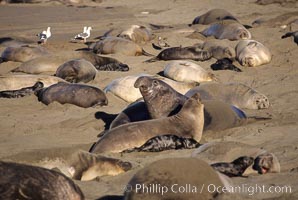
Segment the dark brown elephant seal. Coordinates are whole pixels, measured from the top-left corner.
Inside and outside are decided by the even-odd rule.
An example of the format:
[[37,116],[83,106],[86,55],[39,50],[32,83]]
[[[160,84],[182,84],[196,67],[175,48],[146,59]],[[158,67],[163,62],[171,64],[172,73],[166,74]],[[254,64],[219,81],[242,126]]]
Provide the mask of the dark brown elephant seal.
[[190,46],[188,47],[172,47],[162,50],[157,56],[146,61],[144,62],[154,62],[160,60],[179,60],[188,59],[198,61],[202,61],[209,60],[212,56],[212,54],[208,51],[201,50],[200,48],[194,46]]
[[194,199],[201,200],[212,199],[219,194],[214,191],[208,190],[208,186],[211,185],[218,187],[229,186],[223,184],[222,177],[206,163],[198,159],[188,158],[167,158],[152,163],[137,172],[128,183],[124,195],[124,200],[140,200],[138,199],[147,200],[185,200]]
[[49,52],[44,48],[40,46],[34,47],[36,46],[22,45],[24,46],[8,47],[2,52],[1,57],[3,61],[7,61],[24,62],[31,60],[35,58],[47,55],[49,55]]
[[257,171],[258,171],[259,174],[274,173],[279,173],[280,171],[280,164],[277,157],[272,153],[264,152],[256,157],[254,161],[253,169]]
[[188,91],[185,95],[189,97],[196,93],[200,93],[202,100],[219,100],[224,102],[239,107],[237,108],[252,109],[264,109],[269,108],[270,103],[268,98],[263,94],[244,84],[240,83],[229,83],[225,84],[215,83],[205,83],[195,87]]
[[45,88],[37,92],[38,100],[47,105],[55,101],[59,102],[61,104],[73,104],[80,107],[86,108],[90,107],[94,107],[98,105],[102,106],[108,104],[108,100],[104,92],[98,88],[92,86],[80,84],[59,82],[61,83],[59,83],[55,84],[47,88]]
[[18,90],[14,90],[0,91],[0,98],[18,98],[28,96],[32,94],[33,94],[38,91],[44,87],[44,84],[41,82],[36,82],[33,86],[29,87],[22,88]]
[[55,74],[55,76],[59,77],[69,82],[73,83],[84,82],[86,83],[92,80],[96,77],[97,70],[96,69],[92,63],[84,59],[74,59],[76,60],[71,60],[59,66]]
[[293,31],[295,32],[289,32],[285,34],[281,37],[282,39],[287,38],[293,36],[294,40],[294,41],[298,46],[298,31]]
[[0,193],[1,199],[31,199],[54,200],[83,200],[84,196],[82,192],[78,186],[69,178],[62,174],[58,172],[39,167],[22,164],[6,162],[0,161],[0,171],[1,175],[0,184]]
[[235,17],[229,12],[223,9],[213,9],[197,17],[193,20],[192,24],[202,24],[206,25],[225,20],[233,20],[238,21],[236,17]]
[[205,37],[213,36],[217,39],[239,40],[243,39],[241,40],[251,39],[251,33],[241,24],[233,20],[226,20],[224,21],[212,24],[207,28],[201,32]]
[[117,152],[121,152],[127,149],[137,147],[143,145],[146,141],[155,136],[162,135],[169,133],[174,135],[181,136],[188,138],[192,138],[199,142],[202,136],[203,127],[204,123],[204,118],[203,113],[204,105],[200,103],[199,95],[195,94],[194,96],[187,100],[181,109],[178,114],[168,117],[161,118],[144,121],[136,122],[129,123],[110,130],[102,137],[96,143],[91,150],[92,153]]

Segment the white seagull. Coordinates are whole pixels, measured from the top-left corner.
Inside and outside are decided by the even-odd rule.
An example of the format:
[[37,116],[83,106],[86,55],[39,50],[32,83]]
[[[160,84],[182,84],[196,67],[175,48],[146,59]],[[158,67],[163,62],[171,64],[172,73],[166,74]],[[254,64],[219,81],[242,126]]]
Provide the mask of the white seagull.
[[84,40],[85,43],[86,41],[86,39],[90,37],[90,31],[93,29],[90,27],[84,27],[84,32],[80,33],[73,38],[75,39]]
[[51,37],[51,30],[50,32],[51,27],[48,27],[47,30],[45,30],[38,34],[36,35],[40,38],[39,39],[38,43],[43,44],[45,44],[47,40],[47,39]]

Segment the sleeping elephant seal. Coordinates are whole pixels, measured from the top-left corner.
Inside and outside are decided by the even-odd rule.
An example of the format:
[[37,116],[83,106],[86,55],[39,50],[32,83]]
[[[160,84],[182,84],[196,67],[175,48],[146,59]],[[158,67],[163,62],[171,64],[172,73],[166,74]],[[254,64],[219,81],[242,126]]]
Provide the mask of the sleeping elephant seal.
[[112,129],[102,136],[91,149],[91,153],[95,153],[114,152],[114,153],[121,152],[125,150],[143,145],[146,141],[155,136],[162,135],[167,133],[188,138],[192,138],[199,142],[201,138],[204,124],[204,116],[203,112],[204,106],[200,101],[198,93],[193,96],[187,100],[181,109],[178,114],[168,117],[161,118],[144,121],[136,122],[129,123]]
[[221,22],[215,23],[211,25],[207,28],[201,32],[205,37],[213,36],[217,39],[239,40],[243,39],[241,40],[251,39],[251,34],[244,26],[237,22],[233,20],[226,20]]
[[32,199],[55,200],[83,200],[84,196],[82,192],[78,186],[69,178],[62,174],[58,172],[39,167],[22,164],[6,162],[0,161],[0,173],[1,171],[0,188],[1,188],[0,193],[1,199]]
[[127,39],[132,41],[138,44],[146,43],[147,42],[155,38],[154,33],[153,35],[152,30],[144,26],[136,25],[132,25],[131,27],[126,30],[122,31],[118,36],[119,37]]
[[233,20],[238,21],[236,17],[235,17],[229,12],[223,9],[213,9],[197,17],[193,20],[192,24],[201,24],[206,25],[225,20]]
[[192,158],[166,158],[152,163],[137,172],[127,184],[127,189],[124,194],[124,199],[127,200],[162,200],[184,200],[195,199],[199,200],[214,199],[218,194],[216,191],[212,192],[208,191],[208,187],[202,187],[204,186],[212,185],[217,188],[225,187],[229,188],[229,185],[225,185],[222,177],[205,162],[201,160]]
[[224,102],[235,106],[239,108],[250,109],[264,109],[269,108],[270,103],[267,97],[263,94],[242,83],[230,83],[226,84],[212,83],[206,83],[195,87],[188,91],[185,95],[189,97],[196,93],[200,93],[202,100],[219,100]]
[[31,60],[35,58],[47,55],[49,55],[49,52],[44,48],[40,46],[34,47],[36,46],[22,45],[24,46],[8,47],[2,52],[2,53],[1,57],[3,61],[7,61],[24,62]]
[[181,60],[188,59],[198,61],[204,61],[209,60],[212,56],[212,54],[208,51],[201,50],[201,49],[195,46],[191,46],[187,47],[172,47],[162,50],[157,56],[150,59],[144,62],[154,62],[160,60]]
[[33,85],[34,86],[22,88],[18,90],[14,90],[0,91],[0,98],[18,98],[28,96],[35,93],[36,92],[43,88],[43,86],[44,86],[42,82],[38,82]]
[[254,40],[243,40],[238,43],[236,47],[236,57],[239,62],[242,66],[253,67],[254,67],[269,63],[271,61],[272,55],[269,49],[259,42]]
[[91,62],[87,61],[84,59],[74,59],[76,60],[71,60],[59,66],[56,72],[55,76],[59,77],[69,82],[73,83],[84,82],[86,83],[94,79],[96,75],[97,71],[93,64]]
[[98,88],[92,86],[80,84],[60,82],[60,83],[55,84],[47,88],[45,88],[37,92],[38,100],[47,105],[55,101],[59,102],[61,104],[70,103],[68,104],[73,104],[80,107],[86,108],[90,107],[94,107],[98,105],[102,106],[108,104],[108,100],[104,92]]
[[141,55],[152,56],[152,55],[145,52],[139,45],[134,42],[133,41],[118,37],[107,37],[95,43],[92,47],[94,53],[99,54],[122,54],[128,56],[139,56]]

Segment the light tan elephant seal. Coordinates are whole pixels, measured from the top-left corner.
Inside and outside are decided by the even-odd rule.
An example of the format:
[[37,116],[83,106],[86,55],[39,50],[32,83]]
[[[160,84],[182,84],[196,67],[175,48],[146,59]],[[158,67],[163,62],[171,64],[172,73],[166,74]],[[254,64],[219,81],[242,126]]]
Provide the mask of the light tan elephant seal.
[[84,82],[86,83],[92,80],[96,77],[97,71],[97,70],[92,63],[84,59],[74,59],[76,60],[71,60],[59,66],[55,74],[55,76],[59,77],[69,82],[73,83]]
[[131,27],[121,32],[118,36],[119,37],[127,39],[132,41],[138,44],[142,44],[147,42],[150,41],[155,38],[154,33],[153,35],[152,30],[144,26],[136,25],[132,25]]
[[101,137],[91,149],[91,153],[117,152],[121,152],[125,150],[143,145],[145,142],[153,137],[170,133],[178,136],[182,136],[188,138],[192,138],[199,142],[201,138],[204,124],[204,113],[203,115],[204,105],[200,103],[199,94],[195,94],[195,95],[186,101],[179,113],[170,117],[161,118],[138,122],[134,122],[117,127],[110,130],[102,137]]
[[253,40],[243,40],[238,43],[236,47],[236,57],[239,62],[242,66],[253,67],[254,67],[269,63],[271,61],[272,55],[269,49],[261,43],[257,41]]
[[216,188],[218,187],[229,186],[224,184],[219,174],[214,170],[205,162],[201,160],[192,158],[167,158],[152,163],[137,172],[128,183],[124,195],[124,200],[137,200],[141,199],[146,200],[171,200],[169,199],[186,200],[195,199],[200,200],[213,199],[219,194],[207,187],[211,185]]

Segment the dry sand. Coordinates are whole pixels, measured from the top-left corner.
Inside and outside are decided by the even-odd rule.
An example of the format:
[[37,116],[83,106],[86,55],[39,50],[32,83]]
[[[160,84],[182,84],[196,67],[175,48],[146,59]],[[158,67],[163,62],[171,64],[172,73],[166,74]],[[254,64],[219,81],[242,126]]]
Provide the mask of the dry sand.
[[[254,0],[245,1],[237,0],[173,0],[169,1],[153,0],[105,0],[99,4],[92,3],[91,6],[76,6],[56,5],[55,3],[39,4],[0,5],[0,37],[19,36],[37,41],[35,34],[49,26],[52,26],[52,36],[44,47],[55,53],[62,51],[84,48],[82,43],[69,43],[70,39],[82,30],[82,26],[92,26],[91,39],[99,36],[111,28],[123,27],[135,24],[146,25],[150,23],[175,26],[180,28],[170,32],[159,31],[155,34],[167,37],[168,43],[172,46],[185,46],[200,42],[200,40],[186,38],[191,30],[187,25],[197,16],[213,8],[223,8],[229,11],[239,18],[242,23],[250,24],[255,20],[260,18],[269,19],[298,9],[297,3],[291,6],[276,4],[263,6],[254,4]],[[265,149],[276,154],[281,163],[281,174],[252,175],[247,178],[233,178],[235,184],[260,184],[280,186],[287,185],[292,187],[292,194],[272,193],[260,193],[250,196],[245,193],[243,199],[262,199],[266,198],[297,199],[298,183],[298,102],[298,69],[297,62],[298,48],[292,38],[280,39],[286,31],[277,26],[261,26],[250,29],[254,39],[260,41],[272,51],[273,59],[269,64],[254,68],[242,68],[244,72],[240,73],[229,71],[216,71],[212,72],[223,82],[239,82],[244,83],[267,95],[271,103],[270,108],[265,110],[245,110],[249,115],[264,116],[271,116],[272,120],[248,125],[214,133],[208,133],[203,136],[202,143],[213,141],[237,141]],[[43,160],[49,160],[59,158],[65,158],[78,149],[88,150],[93,142],[97,141],[97,135],[105,128],[105,121],[100,119],[119,112],[129,104],[108,93],[109,105],[105,107],[90,108],[86,109],[77,107],[73,105],[62,105],[55,103],[47,106],[39,102],[35,96],[16,99],[0,99],[0,159],[35,164]],[[82,182],[76,181],[83,191],[87,199],[98,199],[106,195],[122,195],[124,186],[135,172],[153,161],[168,157],[190,157],[192,150],[182,150],[157,153],[107,154],[133,163],[133,170],[115,177],[103,177],[96,181]],[[109,55],[131,66],[129,72],[105,72],[99,71],[95,80],[89,83],[102,89],[115,78],[140,73],[147,73],[154,74],[162,71],[166,62],[142,63],[149,58],[145,56],[134,57],[118,55]],[[5,74],[20,64],[15,62],[0,63],[0,74]],[[211,72],[210,65],[216,61],[212,59],[205,62],[197,62],[207,70]],[[159,53],[146,43],[144,49],[153,54]],[[0,46],[0,53],[4,50],[5,46]]]

